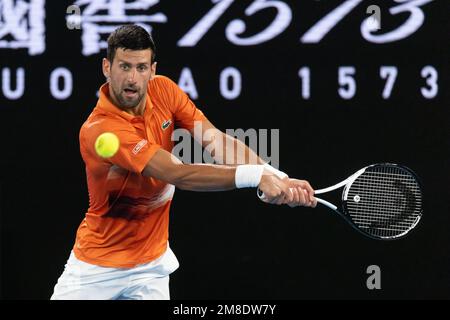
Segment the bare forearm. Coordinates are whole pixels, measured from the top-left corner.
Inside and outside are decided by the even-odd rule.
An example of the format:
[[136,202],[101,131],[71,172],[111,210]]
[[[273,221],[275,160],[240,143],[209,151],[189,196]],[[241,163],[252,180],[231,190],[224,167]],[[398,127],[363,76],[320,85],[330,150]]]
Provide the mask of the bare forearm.
[[243,142],[224,133],[220,133],[220,142],[216,137],[216,143],[212,145],[215,147],[208,150],[216,161],[218,163],[229,165],[250,164],[264,164],[264,161],[250,148]]
[[[235,160],[234,164],[239,164],[243,163],[248,164],[264,164],[264,161],[249,147],[243,142],[235,138],[233,138],[229,136],[226,136],[236,141],[236,145],[237,155],[234,160]],[[240,150],[244,151],[240,153]]]
[[223,165],[199,164],[184,164],[173,177],[171,177],[172,182],[171,183],[181,189],[195,191],[222,191],[234,189],[236,187],[235,182],[235,174],[237,168]]
[[235,188],[235,178],[236,168],[232,166],[204,164],[184,164],[172,154],[163,150],[159,150],[153,157],[146,166],[142,172],[143,176],[152,177],[170,183],[181,189],[196,191],[216,191],[229,190]]

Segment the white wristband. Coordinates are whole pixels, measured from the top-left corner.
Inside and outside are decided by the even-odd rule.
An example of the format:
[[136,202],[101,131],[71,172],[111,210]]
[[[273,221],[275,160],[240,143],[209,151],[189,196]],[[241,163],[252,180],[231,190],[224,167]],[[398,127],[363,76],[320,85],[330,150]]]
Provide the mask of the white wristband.
[[235,180],[236,188],[258,187],[264,170],[264,165],[240,165],[236,167]]
[[267,163],[265,163],[264,166],[264,168],[276,175],[281,179],[288,177],[289,176],[285,173],[275,168]]

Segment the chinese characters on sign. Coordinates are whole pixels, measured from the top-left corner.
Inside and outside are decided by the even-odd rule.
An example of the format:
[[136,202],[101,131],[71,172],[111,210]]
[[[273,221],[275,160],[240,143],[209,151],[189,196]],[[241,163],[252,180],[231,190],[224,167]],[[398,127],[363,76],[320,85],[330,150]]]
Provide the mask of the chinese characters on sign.
[[[119,26],[128,23],[134,23],[140,25],[150,33],[152,29],[151,23],[167,23],[167,17],[162,13],[149,14],[149,9],[159,3],[159,0],[139,0],[131,2],[127,2],[124,0],[77,0],[73,5],[80,8],[80,22],[82,33],[81,38],[83,47],[82,54],[86,56],[99,53],[101,49],[107,48],[106,37]],[[68,20],[72,17],[78,18],[75,16],[67,16]]]
[[42,54],[45,50],[45,0],[31,0],[27,2],[20,0],[16,1],[12,0],[2,0],[0,3],[0,49],[11,49],[28,48],[28,55],[35,55]]

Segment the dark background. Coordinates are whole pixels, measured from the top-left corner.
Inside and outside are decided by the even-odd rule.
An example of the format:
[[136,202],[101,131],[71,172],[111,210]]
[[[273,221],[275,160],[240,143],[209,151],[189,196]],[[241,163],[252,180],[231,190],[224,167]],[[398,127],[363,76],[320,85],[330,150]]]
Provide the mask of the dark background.
[[[212,8],[213,2],[206,1],[163,1],[150,9],[150,13],[163,12],[168,18],[168,23],[154,25],[153,34],[158,47],[158,72],[178,81],[182,68],[190,67],[199,95],[195,102],[219,129],[280,129],[280,167],[292,177],[309,180],[316,189],[338,182],[365,165],[378,162],[400,163],[413,169],[421,177],[425,194],[424,216],[418,228],[407,238],[391,242],[379,242],[365,238],[356,232],[344,221],[323,207],[314,209],[271,206],[258,200],[253,189],[221,193],[196,193],[177,190],[171,210],[170,243],[182,266],[171,276],[171,294],[173,299],[407,299],[450,298],[450,271],[449,148],[450,128],[448,2],[437,0],[419,7],[425,14],[424,24],[409,37],[385,44],[370,43],[361,36],[360,27],[370,4],[381,6],[381,34],[397,28],[409,17],[408,12],[392,16],[388,9],[398,4],[393,1],[363,1],[317,44],[300,43],[300,36],[343,1],[304,1],[288,2],[294,18],[288,28],[274,39],[255,46],[236,46],[225,37],[226,26],[234,19],[243,19],[249,29],[241,36],[250,36],[263,30],[275,17],[276,11],[270,8],[247,18],[244,11],[254,1],[236,1],[194,48],[177,47],[177,41]],[[88,206],[84,166],[79,153],[78,134],[80,127],[96,103],[96,91],[102,83],[101,60],[106,53],[82,56],[81,31],[66,29],[66,7],[74,2],[46,1],[46,52],[31,57],[26,49],[0,49],[0,69],[25,68],[25,94],[17,100],[8,100],[0,90],[1,148],[0,165],[1,279],[0,294],[3,299],[48,299],[69,255],[77,228]],[[53,99],[49,89],[49,74],[58,66],[70,69],[73,79],[73,92],[67,100]],[[242,76],[242,92],[236,100],[224,100],[219,89],[220,72],[229,65],[237,68]],[[345,100],[338,95],[338,70],[339,66],[355,66],[357,90],[353,99]],[[427,84],[420,74],[423,66],[432,65],[438,72],[439,93],[432,99],[423,98],[419,88]],[[385,81],[378,76],[381,65],[397,66],[398,74],[390,99],[380,97]],[[304,65],[311,69],[311,99],[301,98],[301,81],[297,72]],[[381,290],[368,290],[366,268],[375,264],[381,267]]]

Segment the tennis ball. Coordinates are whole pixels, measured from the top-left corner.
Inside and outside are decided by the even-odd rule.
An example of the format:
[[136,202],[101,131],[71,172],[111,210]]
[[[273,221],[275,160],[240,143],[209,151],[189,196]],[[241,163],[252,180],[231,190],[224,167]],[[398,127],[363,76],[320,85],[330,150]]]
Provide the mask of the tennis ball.
[[118,137],[113,133],[109,132],[105,132],[105,133],[100,134],[97,138],[95,142],[95,149],[98,155],[104,158],[108,158],[114,156],[117,151],[118,151],[120,143]]

